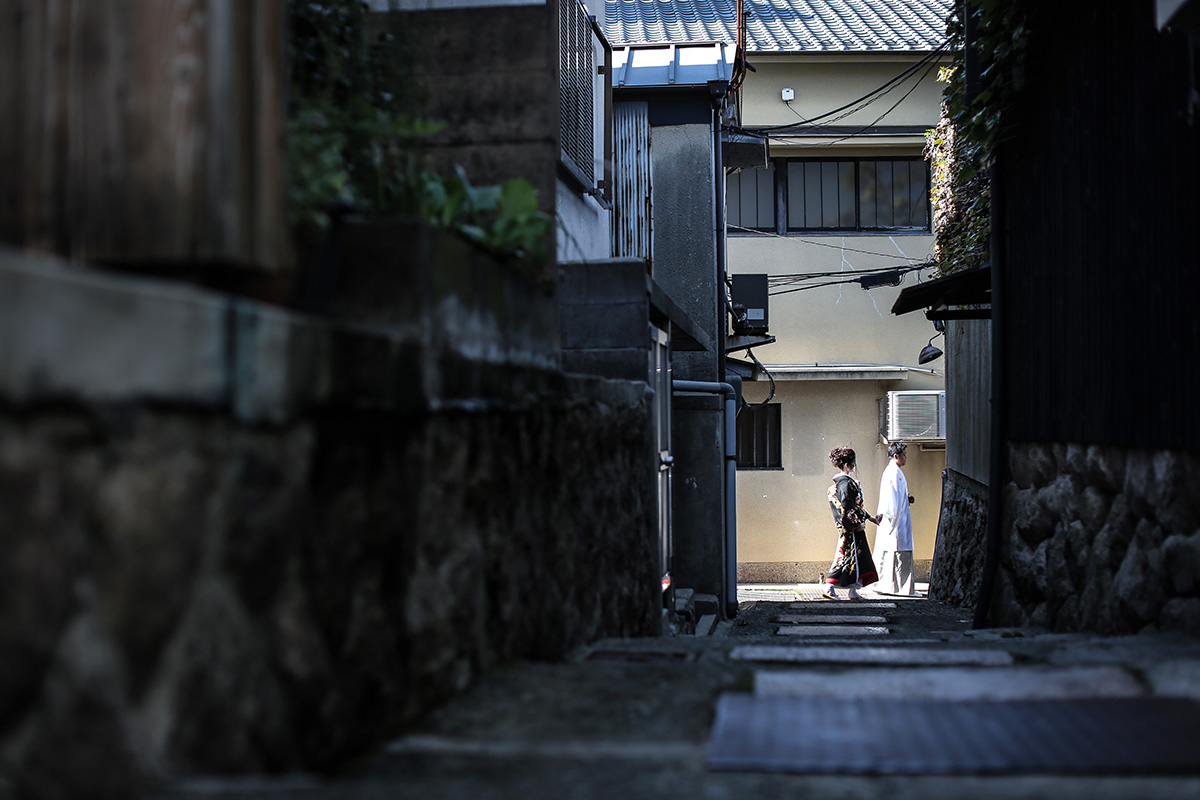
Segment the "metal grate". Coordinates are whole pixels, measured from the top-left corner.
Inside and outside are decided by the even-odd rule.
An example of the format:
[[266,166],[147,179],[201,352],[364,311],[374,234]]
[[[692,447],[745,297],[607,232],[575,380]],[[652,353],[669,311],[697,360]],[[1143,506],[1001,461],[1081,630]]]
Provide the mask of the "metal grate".
[[576,0],[559,0],[560,41],[560,135],[561,147],[567,159],[590,184],[594,186],[595,166],[594,122],[594,80],[597,73],[593,50],[591,22],[585,8]]
[[721,698],[709,747],[708,766],[716,770],[836,774],[1098,774],[1115,775],[1200,774],[1200,703],[1178,698],[1102,699],[1000,702],[758,697],[729,693]]

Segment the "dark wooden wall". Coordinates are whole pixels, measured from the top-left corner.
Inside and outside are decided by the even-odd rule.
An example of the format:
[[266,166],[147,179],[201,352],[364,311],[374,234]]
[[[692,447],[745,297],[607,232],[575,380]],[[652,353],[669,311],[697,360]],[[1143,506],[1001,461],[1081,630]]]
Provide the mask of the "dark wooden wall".
[[170,272],[169,265],[213,263],[268,272],[288,268],[291,258],[286,225],[284,0],[62,0],[11,0],[0,6],[0,242],[90,261]]
[[1200,418],[1196,412],[1200,381],[1200,178],[1197,165],[1199,118],[1196,35],[1157,31],[1152,0],[1115,4],[1077,1],[1046,3],[1024,1],[1033,13],[1024,88],[1013,111],[1013,126],[1000,152],[998,184],[1005,221],[1001,320],[1006,356],[1009,436],[1014,439],[1200,448]]

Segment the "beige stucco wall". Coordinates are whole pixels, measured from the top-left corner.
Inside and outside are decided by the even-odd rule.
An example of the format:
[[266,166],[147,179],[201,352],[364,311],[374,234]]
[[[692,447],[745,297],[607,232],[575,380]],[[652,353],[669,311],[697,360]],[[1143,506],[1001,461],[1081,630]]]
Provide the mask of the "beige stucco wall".
[[[835,445],[850,444],[859,456],[857,477],[863,486],[868,511],[874,512],[878,499],[879,481],[888,459],[877,432],[878,401],[888,390],[936,387],[908,385],[916,381],[779,381],[774,402],[781,403],[781,442],[782,470],[740,470],[737,477],[738,563],[782,563],[829,562],[836,544],[836,533],[825,494],[834,472],[827,455]],[[905,474],[913,497],[914,557],[918,560],[932,560],[941,498],[941,474],[945,464],[944,450],[922,450],[918,444],[910,444]],[[766,398],[768,387],[763,381],[743,384],[747,401],[756,402]],[[868,522],[868,536],[873,545],[875,527]]]
[[[815,55],[811,56],[769,56],[753,53],[750,60],[757,70],[747,78],[741,96],[742,123],[748,126],[777,125],[799,122],[823,114],[866,95],[898,75],[921,57],[880,55],[866,56]],[[917,70],[890,92],[866,107],[836,122],[826,119],[822,123],[842,125],[934,126],[943,85],[937,82],[937,66],[926,73],[926,65]],[[783,88],[792,88],[796,94],[790,110],[780,97]],[[876,124],[876,118],[898,101],[899,105]],[[922,74],[920,83],[905,100],[899,101]]]
[[[890,310],[902,288],[916,284],[918,273],[908,273],[899,287],[881,287],[867,291],[851,283],[770,296],[769,326],[777,342],[754,351],[761,361],[777,364],[848,363],[902,364],[916,367],[917,354],[936,331],[920,312],[896,317]],[[884,235],[856,236],[796,234],[787,236],[731,235],[728,240],[729,269],[733,273],[764,273],[771,275],[823,272],[840,273],[831,280],[868,270],[921,263],[930,257],[934,240],[928,235]],[[944,367],[938,362],[928,365],[940,373]],[[928,268],[919,274],[924,278],[932,277]],[[900,389],[925,387],[900,385]]]
[[[871,511],[877,502],[878,482],[887,458],[878,433],[878,401],[890,391],[944,388],[944,358],[919,367],[916,357],[936,331],[921,313],[896,316],[889,312],[901,288],[915,284],[915,273],[910,273],[901,286],[864,290],[853,284],[818,288],[770,297],[769,324],[778,342],[755,349],[755,354],[765,365],[857,363],[911,366],[906,380],[777,380],[776,402],[781,402],[781,471],[741,470],[738,474],[738,563],[797,563],[830,560],[834,546],[834,532],[825,493],[833,471],[826,454],[837,444],[849,443],[859,453],[859,475]],[[933,242],[930,236],[833,236],[799,235],[784,237],[729,237],[730,271],[774,274],[844,270],[847,274],[887,264],[908,263],[897,251],[924,258]],[[945,457],[944,450],[923,450],[911,443],[905,474],[917,502],[913,507],[916,560],[932,560]],[[745,382],[744,394],[750,403],[764,400],[770,387],[766,381]],[[861,249],[885,254],[868,257]],[[868,524],[869,539],[874,537],[874,526]]]
[[[905,380],[778,380],[775,401],[781,403],[781,470],[742,470],[738,472],[738,562],[753,565],[830,563],[837,538],[825,494],[833,473],[827,454],[837,444],[850,444],[859,453],[858,474],[871,512],[877,504],[879,480],[888,458],[878,433],[879,401],[890,390],[944,389],[944,358],[919,368],[916,357],[936,331],[922,313],[895,316],[889,311],[902,288],[933,276],[929,269],[906,275],[902,286],[865,290],[851,283],[771,296],[769,313],[770,333],[778,342],[754,350],[764,364],[887,364],[913,367]],[[791,109],[806,117],[820,114],[858,98],[887,81],[921,56],[768,57],[760,55],[752,59],[757,70],[747,80],[742,97],[743,124],[750,127],[800,121],[780,99],[780,89],[790,87],[797,93]],[[842,234],[732,235],[727,239],[730,273],[782,274],[832,272],[851,277],[855,272],[921,263],[932,258],[933,236],[926,234]],[[911,444],[905,473],[913,497],[915,559],[919,562],[933,559],[946,451]],[[830,147],[805,146],[799,141],[772,144],[770,156],[915,156],[924,152],[922,136],[848,139]],[[931,127],[936,123],[941,90],[934,70],[907,99],[877,125]],[[869,125],[913,85],[907,84],[866,109],[833,124]],[[769,387],[765,381],[744,383],[745,396],[751,403],[766,398]],[[874,543],[874,526],[868,523],[868,538]]]

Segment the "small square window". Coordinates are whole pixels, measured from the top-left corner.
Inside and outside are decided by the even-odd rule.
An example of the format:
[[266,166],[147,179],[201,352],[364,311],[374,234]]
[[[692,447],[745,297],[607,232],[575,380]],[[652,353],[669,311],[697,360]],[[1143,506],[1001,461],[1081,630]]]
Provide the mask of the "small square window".
[[776,403],[757,408],[743,407],[737,416],[737,468],[742,469],[782,469],[781,446],[781,404]]

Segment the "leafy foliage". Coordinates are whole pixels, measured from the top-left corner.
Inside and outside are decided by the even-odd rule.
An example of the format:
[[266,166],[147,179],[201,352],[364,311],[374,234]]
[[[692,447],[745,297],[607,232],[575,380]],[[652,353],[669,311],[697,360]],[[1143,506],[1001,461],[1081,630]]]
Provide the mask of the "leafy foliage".
[[288,132],[292,224],[328,228],[334,210],[371,215],[402,214],[417,216],[454,232],[502,260],[521,259],[541,263],[547,259],[546,242],[552,220],[537,209],[537,191],[525,180],[512,180],[502,186],[472,186],[462,168],[445,178],[424,167],[423,145],[444,127],[414,114],[423,99],[415,95],[408,80],[406,39],[397,14],[372,16],[363,0],[293,0],[289,5],[289,52],[292,68]]
[[947,21],[947,32],[955,57],[953,63],[941,71],[938,78],[946,83],[940,123],[927,137],[927,152],[932,162],[935,250],[941,275],[984,264],[989,256],[990,216],[990,182],[986,174],[1003,139],[1011,97],[1020,90],[1027,29],[1024,3],[1012,0],[973,0],[977,25],[976,45],[979,61],[977,94],[969,95],[965,65],[965,27],[960,3]]

